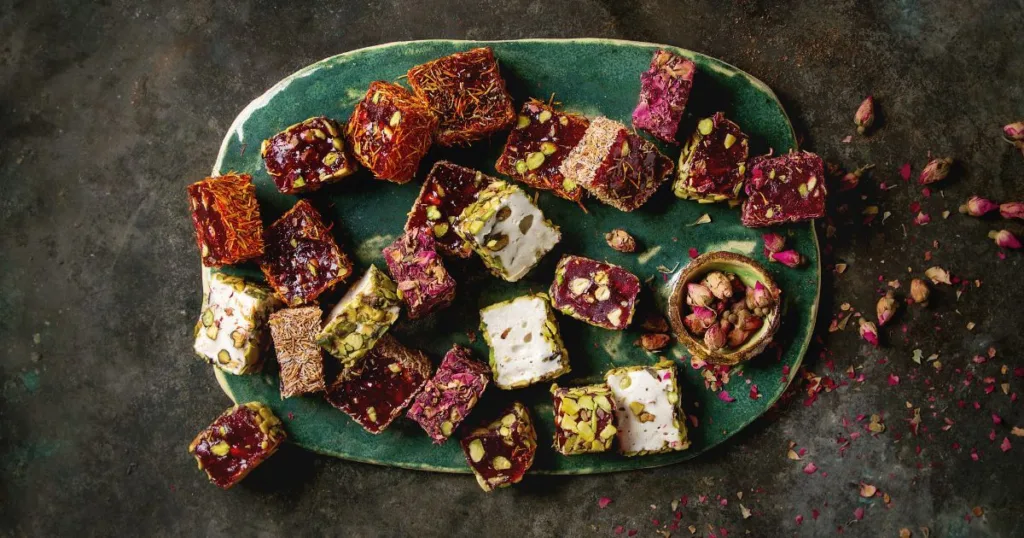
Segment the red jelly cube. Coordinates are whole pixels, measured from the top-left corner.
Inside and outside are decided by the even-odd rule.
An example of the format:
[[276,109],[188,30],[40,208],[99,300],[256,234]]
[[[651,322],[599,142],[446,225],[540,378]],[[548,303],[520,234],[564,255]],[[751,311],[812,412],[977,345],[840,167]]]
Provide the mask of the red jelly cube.
[[673,53],[659,49],[654,55],[649,70],[641,74],[641,90],[638,104],[632,115],[633,125],[668,143],[676,143],[676,136],[690,93],[696,68],[693,62]]
[[479,192],[496,179],[469,168],[463,167],[447,161],[438,161],[429,173],[409,214],[405,229],[407,231],[427,227],[433,232],[438,250],[446,254],[461,257],[468,257],[472,252],[470,245],[455,232],[455,224],[463,210],[477,200]]
[[284,193],[291,194],[314,191],[326,184],[335,182],[355,171],[356,163],[347,150],[337,124],[331,119],[324,117],[314,117],[289,127],[280,133],[262,143],[261,154],[268,172],[273,178],[278,190]]
[[364,357],[360,373],[347,379],[339,379],[331,386],[326,395],[327,401],[350,416],[370,433],[377,434],[386,429],[424,386],[430,375],[430,361],[422,352],[407,348],[389,335],[384,335]]
[[560,170],[567,180],[581,185],[603,202],[624,211],[632,211],[643,205],[656,191],[672,172],[674,167],[672,160],[661,154],[652,143],[628,131],[624,125],[604,117],[598,117],[592,121],[580,143],[570,152],[561,165]]
[[825,213],[826,190],[823,160],[817,155],[803,150],[775,157],[763,156],[752,159],[745,189],[747,197],[742,209],[742,223],[749,227],[761,227],[788,222],[795,222],[823,217]]
[[267,229],[265,254],[261,259],[260,268],[277,296],[291,306],[312,302],[322,293],[348,277],[352,272],[352,263],[340,249],[316,209],[306,200],[301,200]]
[[264,251],[263,229],[254,187],[248,174],[229,174],[218,177],[211,177],[193,184],[187,188],[198,247],[200,251],[203,265],[210,267],[233,264],[260,256]]
[[502,416],[485,427],[478,428],[462,439],[461,443],[470,467],[473,471],[481,488],[488,492],[500,487],[507,487],[521,481],[526,472],[532,465],[537,447],[536,433],[527,409],[521,402],[515,402]]
[[535,99],[524,104],[515,126],[510,133],[504,149],[495,166],[496,170],[537,189],[553,191],[557,196],[578,202],[584,190],[575,181],[567,181],[560,170],[561,163],[583,137],[590,122],[583,116],[556,111],[553,107]]
[[259,402],[252,402],[242,405],[236,405],[228,409],[209,426],[200,432],[189,446],[189,451],[195,458],[200,469],[204,470],[212,482],[223,489],[228,489],[240,481],[251,471],[275,452],[286,436],[280,421],[268,407]]
[[417,422],[437,444],[443,443],[469,414],[478,402],[490,380],[490,371],[488,366],[473,359],[469,350],[456,344],[445,356],[434,376],[415,399],[406,416]]
[[515,121],[514,108],[492,50],[484,47],[450,55],[414,67],[408,71],[408,81],[416,95],[425,100],[439,119],[439,124],[436,136],[438,143],[443,146],[465,145],[508,127]]
[[456,283],[445,268],[440,256],[436,252],[433,231],[422,228],[407,231],[382,251],[388,267],[396,283],[399,296],[407,304],[409,317],[414,320],[449,305],[455,297]]
[[724,113],[718,112],[713,117],[702,119],[698,124],[697,129],[684,147],[680,157],[679,176],[674,185],[674,192],[679,198],[696,200],[706,203],[737,200],[742,189],[748,154],[748,137],[740,130],[739,126],[725,118]]
[[622,330],[631,323],[640,289],[640,281],[635,275],[618,266],[568,254],[560,260],[555,271],[555,278],[550,290],[552,305],[562,313],[596,326],[614,330]]
[[405,183],[411,180],[416,173],[420,160],[429,150],[437,123],[437,119],[424,101],[400,86],[382,81],[374,81],[370,86],[364,99],[356,105],[347,125],[346,135],[355,158],[379,179],[400,183]]

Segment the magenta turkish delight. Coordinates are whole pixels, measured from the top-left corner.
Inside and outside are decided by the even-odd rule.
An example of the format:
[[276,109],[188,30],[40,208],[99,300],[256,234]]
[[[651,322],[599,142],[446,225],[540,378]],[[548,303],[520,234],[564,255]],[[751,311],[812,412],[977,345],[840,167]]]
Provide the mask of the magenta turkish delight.
[[406,232],[382,251],[388,267],[396,283],[399,296],[408,307],[408,314],[411,319],[416,319],[447,306],[451,303],[455,295],[456,283],[445,268],[441,258],[435,250],[435,240],[432,232],[424,228],[418,228]]
[[677,197],[685,199],[693,199],[703,203],[737,200],[742,189],[748,154],[748,138],[735,123],[728,120],[723,113],[719,112],[710,118],[704,118],[699,122],[696,130],[684,147],[680,157],[678,177],[674,185],[674,192]]
[[654,54],[649,70],[641,74],[641,89],[639,102],[632,115],[633,125],[668,143],[676,143],[676,136],[690,93],[696,68],[693,62],[680,56],[664,50],[659,50]]
[[456,344],[446,355],[432,379],[428,381],[423,390],[416,398],[407,413],[407,417],[417,422],[437,444],[443,443],[469,414],[476,405],[490,381],[489,369],[486,365],[473,359],[469,350]]
[[552,305],[562,313],[596,326],[614,330],[625,329],[630,323],[634,314],[636,301],[640,290],[640,281],[635,275],[618,266],[574,255],[567,255],[560,260],[555,271],[555,278],[550,290]]
[[784,223],[820,218],[825,215],[825,201],[827,194],[825,182],[823,160],[817,155],[803,150],[775,157],[770,155],[752,158],[745,189],[747,196],[742,209],[742,223],[749,227],[761,227]]

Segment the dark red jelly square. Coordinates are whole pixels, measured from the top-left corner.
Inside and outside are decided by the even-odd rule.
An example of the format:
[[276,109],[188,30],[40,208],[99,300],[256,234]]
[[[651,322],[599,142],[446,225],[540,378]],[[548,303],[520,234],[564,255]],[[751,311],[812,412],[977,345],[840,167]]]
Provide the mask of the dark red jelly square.
[[211,481],[220,488],[227,489],[239,482],[251,471],[274,453],[286,436],[280,421],[268,407],[259,402],[252,402],[242,405],[236,405],[228,409],[209,426],[200,432],[189,446],[189,451],[195,458],[200,469],[204,470]]
[[291,306],[307,303],[316,299],[320,294],[346,279],[352,273],[352,263],[340,249],[316,209],[306,200],[301,200],[267,229],[265,253],[261,259],[260,268],[277,296]]
[[696,68],[693,62],[680,56],[664,50],[659,50],[654,54],[649,70],[641,74],[641,90],[638,104],[632,115],[633,125],[668,143],[676,144],[676,136],[690,93]]
[[396,283],[399,295],[408,308],[408,314],[411,319],[417,319],[449,305],[455,297],[456,283],[445,268],[442,259],[435,249],[436,242],[432,231],[428,228],[418,228],[406,232],[382,251],[388,267]]
[[433,232],[438,250],[445,254],[462,257],[469,257],[472,251],[468,243],[455,232],[455,223],[464,209],[477,200],[479,192],[496,179],[478,171],[446,161],[438,161],[430,171],[410,212],[405,227],[406,231],[422,228],[428,228]]
[[537,447],[537,439],[535,430],[527,408],[521,402],[516,402],[500,416],[486,427],[478,428],[462,439],[461,443],[469,465],[473,471],[481,488],[489,492],[496,488],[510,486],[521,481],[526,472],[532,465]]
[[424,101],[401,86],[383,81],[374,81],[370,86],[364,99],[356,105],[346,127],[346,136],[353,154],[360,163],[374,174],[376,178],[397,183],[405,183],[411,180],[416,172],[420,161],[430,148],[438,120]]
[[332,120],[323,116],[311,118],[291,126],[269,139],[264,141],[261,148],[261,154],[268,172],[272,176],[279,191],[290,194],[315,191],[324,185],[335,182],[353,173],[357,166],[355,161],[346,148],[343,136],[339,132],[338,125]]
[[478,402],[490,380],[490,370],[488,366],[473,359],[469,350],[456,344],[445,356],[433,378],[427,382],[422,392],[418,395],[409,409],[407,417],[417,422],[437,444],[443,443],[469,414]]
[[263,228],[254,186],[248,174],[229,174],[223,176],[211,177],[188,186],[187,190],[197,242],[203,265],[213,267],[233,264],[260,256],[264,251]]
[[749,227],[761,227],[788,222],[795,222],[823,217],[825,213],[826,190],[823,160],[817,155],[803,150],[775,157],[769,155],[752,158],[745,189],[747,197],[742,209],[742,223]]
[[554,307],[562,313],[596,326],[614,330],[624,329],[631,323],[640,289],[640,281],[636,276],[619,266],[568,254],[560,260],[555,271],[555,278],[550,290],[551,300]]
[[514,108],[492,50],[488,46],[450,55],[414,67],[408,71],[408,81],[416,95],[427,102],[439,120],[436,136],[437,142],[443,146],[455,146],[467,144],[509,127],[515,120]]
[[732,201],[737,200],[742,189],[748,155],[748,138],[735,123],[728,120],[723,113],[719,112],[712,117],[703,119],[698,124],[697,129],[684,147],[680,160],[679,177],[674,186],[674,191],[677,197],[707,202]]

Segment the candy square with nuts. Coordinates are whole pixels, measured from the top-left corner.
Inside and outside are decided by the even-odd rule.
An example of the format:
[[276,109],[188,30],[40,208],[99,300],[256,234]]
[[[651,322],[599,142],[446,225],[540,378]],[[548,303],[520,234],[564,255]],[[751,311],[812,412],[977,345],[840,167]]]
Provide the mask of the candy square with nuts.
[[424,101],[399,85],[376,80],[370,86],[363,100],[356,105],[346,127],[346,138],[355,158],[378,179],[405,184],[413,178],[422,158],[430,148],[438,120]]
[[438,250],[451,256],[469,257],[472,251],[468,243],[457,234],[455,230],[458,218],[467,207],[477,200],[480,191],[496,179],[473,169],[457,165],[448,161],[438,161],[431,169],[409,214],[405,227],[406,231],[425,227],[432,231],[437,242]]
[[692,61],[665,50],[659,50],[654,53],[649,69],[641,75],[641,90],[638,104],[632,115],[632,123],[636,128],[641,129],[666,142],[676,144],[676,136],[691,90],[696,67]]
[[286,437],[281,422],[268,407],[257,401],[230,407],[211,424],[197,435],[188,447],[189,452],[195,458],[200,469],[206,472],[211,482],[225,490],[236,484],[275,452]]
[[433,440],[436,445],[447,440],[478,403],[490,380],[489,372],[487,366],[473,359],[470,350],[456,344],[445,356],[432,379],[429,380],[411,405],[407,414],[408,418],[417,422]]
[[263,228],[254,186],[248,174],[229,174],[223,176],[207,178],[187,187],[192,219],[203,265],[209,267],[228,265],[255,258],[264,253]]
[[727,119],[723,113],[718,112],[714,116],[700,120],[696,130],[685,145],[680,156],[678,177],[673,186],[674,193],[679,198],[695,200],[702,203],[711,203],[723,201],[736,202],[743,187],[743,183],[749,151],[747,135],[742,132],[739,126]]
[[482,489],[489,492],[497,488],[510,486],[521,481],[527,470],[532,466],[537,446],[537,439],[535,429],[527,409],[521,402],[516,402],[502,414],[502,416],[485,427],[478,428],[462,439],[461,444],[469,465]]
[[603,452],[607,450],[613,445],[617,432],[615,424],[614,400],[611,390],[604,384],[564,388],[552,385],[551,390],[553,397],[555,431],[554,446],[558,452],[564,455]]
[[620,452],[627,456],[633,456],[683,450],[689,448],[684,414],[680,406],[680,398],[675,367],[672,362],[665,360],[653,366],[637,366],[618,368],[608,371],[605,377],[616,403],[615,409],[617,433]]
[[747,197],[743,205],[741,221],[747,227],[761,227],[820,218],[825,215],[826,190],[823,160],[817,155],[803,150],[774,157],[762,156],[751,159],[745,188]]
[[560,260],[555,271],[555,279],[549,289],[553,307],[566,315],[596,326],[613,330],[624,330],[632,321],[640,288],[640,281],[636,276],[621,267],[579,256],[567,255]]
[[347,150],[342,133],[334,120],[321,116],[311,118],[291,126],[262,143],[261,154],[267,170],[279,191],[288,194],[294,194],[314,191],[329,183],[333,183],[353,173],[357,167],[356,161]]
[[323,363],[323,353],[315,339],[321,328],[322,311],[318,305],[280,309],[269,317],[269,325],[280,370],[280,390],[282,398],[286,398],[325,390]]
[[263,363],[262,353],[269,345],[266,325],[268,316],[281,305],[268,288],[236,277],[214,272],[210,278],[202,312],[195,326],[194,350],[198,356],[226,372],[238,375],[251,373],[259,370]]
[[556,378],[570,371],[568,352],[563,344],[553,312],[548,301],[548,295],[537,293],[494,304],[481,310],[481,330],[490,350],[489,360],[495,384],[500,388],[509,390]]
[[406,232],[383,250],[384,259],[396,283],[399,296],[406,305],[409,319],[417,319],[448,306],[455,297],[456,283],[447,271],[440,256],[436,251],[433,232],[424,227]]
[[317,343],[341,363],[342,368],[341,377],[348,377],[357,373],[361,368],[361,360],[374,346],[378,340],[398,318],[400,311],[400,304],[395,284],[381,271],[372,264],[367,271],[346,293],[330,312],[326,323],[317,337]]

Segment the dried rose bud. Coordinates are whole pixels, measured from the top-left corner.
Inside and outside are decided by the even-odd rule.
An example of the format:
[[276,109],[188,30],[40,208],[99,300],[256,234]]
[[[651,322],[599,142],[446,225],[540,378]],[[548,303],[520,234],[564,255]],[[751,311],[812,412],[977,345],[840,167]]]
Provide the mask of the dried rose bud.
[[1024,142],[1024,120],[1006,125],[1002,128],[1004,137],[1008,142],[1015,143]]
[[715,298],[711,291],[707,286],[693,282],[687,284],[687,294],[686,303],[692,306],[709,306],[713,302]]
[[731,298],[733,293],[733,289],[732,284],[728,278],[723,273],[716,271],[707,274],[704,280],[704,284],[716,298],[723,300]]
[[845,192],[856,188],[859,184],[860,179],[864,172],[874,167],[873,163],[849,172],[847,172],[840,180],[839,192]]
[[641,335],[640,342],[641,347],[647,351],[655,351],[663,349],[668,345],[670,338],[668,334],[649,333]]
[[938,284],[940,283],[948,285],[952,285],[949,272],[942,268],[934,265],[925,271],[925,275],[931,280],[933,284]]
[[916,278],[911,281],[910,288],[910,294],[913,301],[922,306],[927,306],[930,295],[930,289],[926,282]]
[[1022,248],[1022,244],[1014,234],[1009,231],[1004,229],[1005,230],[993,231],[988,232],[988,237],[994,239],[995,243],[1001,248],[1014,249],[1018,249]]
[[635,251],[637,246],[635,239],[627,232],[622,229],[614,229],[605,235],[606,241],[611,248],[617,251],[627,253],[631,253]]
[[785,250],[787,251],[776,252],[771,254],[770,260],[779,262],[791,268],[795,268],[798,267],[804,263],[803,257],[795,250]]
[[730,331],[727,337],[727,343],[730,348],[737,348],[743,345],[749,338],[751,333],[742,329],[741,327],[736,327]]
[[875,115],[873,97],[869,95],[860,105],[856,111],[854,118],[854,122],[857,127],[857,133],[864,134],[868,128],[870,128],[875,119]]
[[785,239],[782,235],[774,233],[767,233],[762,236],[764,245],[763,248],[765,258],[771,259],[771,254],[777,252],[782,251],[785,246]]
[[868,321],[863,318],[859,318],[859,332],[861,337],[870,344],[877,347],[879,345],[878,332],[876,325],[872,322]]
[[708,328],[716,322],[716,313],[712,309],[700,306],[694,306],[691,313],[684,318],[683,322],[687,329],[695,335],[703,335]]
[[656,333],[663,333],[669,331],[669,325],[662,315],[651,313],[643,321],[640,327],[645,331]]
[[750,310],[766,308],[772,305],[773,299],[768,289],[758,280],[753,288],[748,288],[746,300],[746,305]]
[[745,318],[744,319],[742,324],[737,326],[741,329],[747,332],[751,332],[755,331],[759,329],[763,326],[763,319],[755,315],[752,315]]
[[938,158],[931,161],[925,166],[920,175],[918,180],[919,184],[926,185],[945,179],[948,175],[953,162],[953,158]]
[[895,313],[897,308],[897,304],[893,293],[890,289],[884,297],[880,298],[876,305],[876,312],[879,326],[885,326],[887,322],[889,322]]
[[999,207],[1000,215],[1004,218],[1024,219],[1024,202],[1008,202],[1000,205]]
[[704,335],[704,343],[710,351],[716,351],[723,348],[727,342],[727,332],[721,324],[715,324],[709,327]]
[[990,212],[1000,208],[1000,206],[990,200],[977,196],[972,196],[967,202],[959,207],[959,212],[965,214],[976,217],[982,216]]

